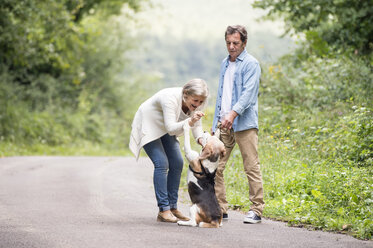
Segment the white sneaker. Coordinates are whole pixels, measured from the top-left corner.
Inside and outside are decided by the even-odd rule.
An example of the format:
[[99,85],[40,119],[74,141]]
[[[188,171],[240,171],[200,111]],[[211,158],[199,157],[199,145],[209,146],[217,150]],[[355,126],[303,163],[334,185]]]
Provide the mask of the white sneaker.
[[243,221],[244,223],[248,223],[253,224],[260,223],[261,221],[261,217],[257,215],[254,211],[249,211]]

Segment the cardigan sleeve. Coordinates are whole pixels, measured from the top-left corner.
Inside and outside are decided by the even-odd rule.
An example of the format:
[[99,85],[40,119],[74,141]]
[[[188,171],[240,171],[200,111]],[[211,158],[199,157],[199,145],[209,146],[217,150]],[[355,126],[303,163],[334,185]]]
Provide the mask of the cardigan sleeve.
[[[173,135],[177,135],[181,133],[183,133],[183,127],[184,123],[189,122],[190,118],[188,118],[182,121],[178,122],[178,118],[179,118],[178,114],[180,113],[181,109],[180,110],[177,108],[181,108],[180,104],[178,103],[178,99],[173,97],[168,96],[164,96],[161,100],[161,104],[163,115],[164,120],[165,128],[168,134]],[[201,120],[200,120],[195,123],[193,127],[191,127],[192,133],[198,144],[198,140],[203,134],[202,124]]]
[[178,121],[178,108],[180,107],[177,98],[176,98],[169,96],[164,96],[161,100],[161,106],[163,114],[165,128],[168,134],[172,135],[176,135],[183,131],[183,126],[185,122],[189,120],[189,118],[183,121],[179,122]]

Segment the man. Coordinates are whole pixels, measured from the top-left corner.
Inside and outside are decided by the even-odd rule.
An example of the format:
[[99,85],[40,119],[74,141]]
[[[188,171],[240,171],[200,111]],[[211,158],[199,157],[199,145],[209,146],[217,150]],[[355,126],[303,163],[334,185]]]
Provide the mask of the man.
[[258,61],[246,51],[245,47],[247,42],[247,32],[243,26],[237,25],[235,26],[228,26],[225,35],[226,44],[229,56],[221,63],[218,92],[216,102],[212,131],[220,127],[220,138],[225,145],[226,149],[226,155],[220,160],[218,169],[216,174],[215,185],[216,196],[223,212],[223,219],[228,219],[228,203],[226,199],[226,194],[223,173],[231,152],[237,142],[243,159],[244,170],[247,176],[249,185],[249,198],[252,203],[250,210],[244,218],[244,223],[260,223],[264,206],[262,178],[260,168],[257,149],[258,147],[258,94],[261,71]]

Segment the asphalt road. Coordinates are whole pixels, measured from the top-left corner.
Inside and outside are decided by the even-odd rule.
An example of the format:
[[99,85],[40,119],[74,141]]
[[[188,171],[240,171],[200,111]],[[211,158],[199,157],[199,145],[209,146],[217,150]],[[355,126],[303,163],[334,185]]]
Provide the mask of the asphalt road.
[[[114,157],[12,157],[0,159],[0,248],[45,248],[59,247],[63,248],[96,247],[102,248],[131,247],[285,247],[373,247],[373,241],[362,241],[346,235],[288,227],[283,223],[264,219],[261,224],[251,225],[242,223],[244,214],[234,211],[229,212],[230,220],[225,222],[220,229],[207,229],[192,227],[181,227],[176,224],[156,222],[157,208],[152,183],[152,165],[149,159],[143,158],[136,162],[134,158]],[[187,215],[189,207],[188,201],[184,200],[178,207]]]

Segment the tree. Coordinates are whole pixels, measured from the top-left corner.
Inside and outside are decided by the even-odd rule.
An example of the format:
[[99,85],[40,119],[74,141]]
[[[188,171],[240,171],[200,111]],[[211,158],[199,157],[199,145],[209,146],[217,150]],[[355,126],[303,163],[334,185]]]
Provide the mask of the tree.
[[73,21],[77,22],[81,21],[84,16],[94,13],[98,9],[104,12],[108,16],[115,14],[119,14],[121,9],[122,5],[126,3],[131,8],[136,11],[140,10],[140,5],[142,1],[132,0],[113,0],[109,1],[105,0],[68,0],[64,3],[67,9],[73,16]]
[[305,33],[311,32],[309,38],[315,38],[315,34],[332,47],[336,49],[344,49],[353,48],[358,52],[364,54],[370,54],[373,49],[373,0],[256,0],[253,6],[255,7],[269,10],[267,17],[271,18],[278,17],[283,17],[287,28],[286,32]]
[[[137,89],[150,86],[139,84],[145,80],[134,78],[129,72],[122,77],[118,74],[130,69],[127,63],[129,59],[128,51],[134,47],[132,34],[129,30],[135,22],[136,13],[141,3],[148,0],[59,0],[0,0],[0,139],[12,142],[33,144],[38,142],[51,145],[70,144],[76,141],[83,140],[124,147],[123,137],[129,137],[130,126],[138,94]],[[112,15],[124,13],[120,19]],[[131,86],[130,90],[125,89]]]
[[83,20],[88,17],[97,16],[106,18],[111,15],[119,13],[123,4],[128,4],[128,7],[136,11],[140,9],[140,2],[145,1],[125,0],[63,0],[59,1],[51,0],[1,0],[0,5],[0,74],[8,73],[12,79],[12,84],[21,86],[18,98],[36,103],[42,106],[48,104],[50,99],[59,97],[68,104],[75,103],[83,83],[90,83],[85,78],[87,74],[84,58],[90,54],[98,54],[92,44],[100,34],[99,30],[88,30],[83,24]]

